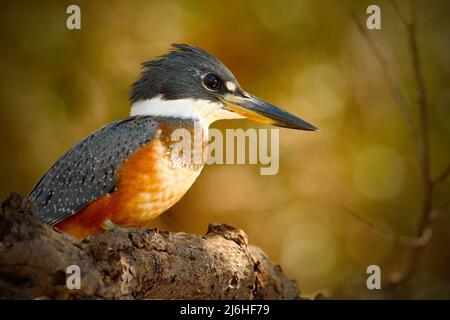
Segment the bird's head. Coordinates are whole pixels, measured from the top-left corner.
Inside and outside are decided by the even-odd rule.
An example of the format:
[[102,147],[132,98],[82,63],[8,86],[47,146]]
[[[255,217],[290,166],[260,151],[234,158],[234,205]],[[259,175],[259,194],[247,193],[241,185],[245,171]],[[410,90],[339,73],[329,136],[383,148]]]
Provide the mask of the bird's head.
[[197,118],[207,125],[217,120],[226,119],[248,118],[258,122],[289,128],[303,130],[317,130],[316,127],[290,113],[268,103],[250,94],[243,90],[234,76],[222,62],[203,50],[183,44],[174,44],[170,52],[162,56],[143,64],[143,70],[139,79],[133,83],[130,98],[132,105],[132,115],[150,115],[181,118]]

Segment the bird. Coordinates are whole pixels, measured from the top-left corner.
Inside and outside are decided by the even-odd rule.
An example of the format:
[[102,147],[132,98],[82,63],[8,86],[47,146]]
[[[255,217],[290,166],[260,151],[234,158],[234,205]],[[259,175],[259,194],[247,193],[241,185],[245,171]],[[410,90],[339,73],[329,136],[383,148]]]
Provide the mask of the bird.
[[182,129],[192,132],[196,127],[201,129],[202,146],[207,145],[209,125],[218,120],[247,118],[258,122],[291,129],[312,131],[317,130],[315,126],[292,114],[262,100],[244,91],[232,73],[221,61],[200,48],[185,44],[172,44],[168,52],[142,64],[140,76],[131,86],[129,97],[131,108],[130,116],[103,126],[69,149],[42,177],[28,195],[28,199],[35,203],[37,216],[40,220],[81,240],[104,231],[105,220],[119,227],[142,227],[177,203],[190,188],[204,167],[204,161],[193,165],[172,157],[173,141],[169,138],[175,130]]

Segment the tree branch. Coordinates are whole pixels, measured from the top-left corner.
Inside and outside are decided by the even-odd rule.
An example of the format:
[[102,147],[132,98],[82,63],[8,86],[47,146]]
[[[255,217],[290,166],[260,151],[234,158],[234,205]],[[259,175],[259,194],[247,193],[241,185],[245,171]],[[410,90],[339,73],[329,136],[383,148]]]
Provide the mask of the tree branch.
[[426,229],[423,233],[416,237],[407,236],[388,231],[381,228],[341,203],[341,205],[345,211],[349,213],[353,218],[366,225],[370,231],[384,238],[392,241],[397,244],[414,248],[422,247],[426,245],[429,241],[431,237],[432,233],[431,229]]
[[418,101],[421,127],[422,155],[423,159],[422,163],[423,185],[425,195],[422,221],[419,226],[419,233],[425,228],[429,219],[429,214],[432,208],[432,185],[430,169],[429,135],[429,128],[428,105],[427,93],[425,85],[421,63],[418,52],[415,22],[415,14],[413,14],[413,22],[407,25],[408,31],[408,36],[412,58],[412,62],[419,96]]
[[[271,263],[266,254],[256,247],[248,244],[247,237],[244,232],[226,225],[211,224],[205,236],[200,236],[183,233],[172,233],[155,229],[124,229],[109,231],[82,242],[39,221],[31,204],[17,195],[13,195],[4,202],[0,214],[0,298],[40,298],[77,299],[84,298],[107,299],[296,299],[299,295],[297,283],[284,275],[280,267]],[[69,265],[78,265],[81,270],[81,288],[77,290],[69,290],[66,286],[66,270]]]
[[450,167],[443,172],[434,182],[431,177],[430,160],[430,149],[429,145],[430,135],[427,92],[423,74],[422,66],[418,50],[416,28],[416,12],[414,6],[414,2],[411,1],[411,17],[410,21],[405,18],[401,12],[395,0],[391,1],[395,12],[407,30],[409,49],[412,59],[412,65],[418,92],[418,100],[420,129],[420,133],[417,131],[411,116],[406,102],[391,74],[386,60],[375,45],[367,31],[355,15],[352,16],[357,25],[360,32],[365,37],[374,53],[382,65],[384,73],[393,94],[396,99],[399,106],[404,111],[414,139],[418,145],[417,148],[421,166],[422,183],[424,196],[422,203],[421,217],[418,226],[417,235],[416,239],[422,239],[427,241],[421,245],[415,246],[408,269],[405,275],[404,280],[412,276],[417,270],[423,250],[431,238],[433,222],[436,218],[438,210],[433,210],[433,190],[437,183],[445,180],[450,173]]
[[420,145],[418,129],[416,127],[411,114],[409,105],[407,101],[404,97],[401,91],[400,86],[393,75],[391,69],[387,60],[378,48],[372,38],[368,32],[367,28],[362,24],[358,17],[354,13],[350,13],[350,17],[352,18],[356,25],[360,33],[366,40],[371,50],[374,54],[381,66],[385,79],[387,80],[388,86],[397,103],[397,104],[405,119],[409,129],[412,138],[415,143],[415,148],[418,156],[422,160],[421,154],[423,153],[421,145]]

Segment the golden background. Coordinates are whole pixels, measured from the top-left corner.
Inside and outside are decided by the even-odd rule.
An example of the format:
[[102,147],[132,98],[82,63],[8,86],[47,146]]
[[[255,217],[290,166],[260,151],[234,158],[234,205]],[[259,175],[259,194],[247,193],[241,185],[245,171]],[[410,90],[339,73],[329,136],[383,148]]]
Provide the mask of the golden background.
[[[252,243],[259,246],[292,277],[298,280],[304,295],[313,296],[318,292],[337,298],[391,297],[414,298],[450,298],[450,219],[449,215],[450,179],[438,185],[433,192],[433,203],[440,215],[433,224],[433,234],[410,281],[395,288],[372,292],[366,289],[366,267],[375,264],[381,266],[383,286],[401,278],[410,263],[414,249],[375,233],[372,227],[354,215],[362,217],[390,234],[415,237],[422,214],[423,188],[419,160],[415,148],[417,137],[410,134],[407,123],[391,91],[381,64],[350,16],[354,14],[365,24],[367,5],[377,4],[381,7],[382,29],[367,32],[388,62],[390,71],[406,99],[414,123],[419,124],[418,92],[406,30],[391,1],[249,1],[75,1],[81,8],[81,30],[66,29],[66,8],[71,2],[58,1],[3,3],[0,15],[1,50],[0,55],[0,142],[0,195],[3,200],[11,191],[27,194],[45,171],[71,146],[104,124],[129,115],[128,86],[138,77],[141,63],[167,51],[171,43],[186,43],[206,49],[226,64],[246,91],[296,114],[319,127],[319,133],[280,129],[280,170],[276,176],[261,176],[257,165],[208,165],[187,195],[173,208],[156,220],[154,225],[169,230],[204,233],[209,222],[227,223],[246,231]],[[450,18],[450,3],[443,1],[417,1],[415,5],[418,48],[426,86],[429,120],[431,175],[437,177],[450,162]],[[218,128],[255,127],[249,120],[215,123]],[[412,7],[407,1],[398,1],[399,11],[410,19]]]

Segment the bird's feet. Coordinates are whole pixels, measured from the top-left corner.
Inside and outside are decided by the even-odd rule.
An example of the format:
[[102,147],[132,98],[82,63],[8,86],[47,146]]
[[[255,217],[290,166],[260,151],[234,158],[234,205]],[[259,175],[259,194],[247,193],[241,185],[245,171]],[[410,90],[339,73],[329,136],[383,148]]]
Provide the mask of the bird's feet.
[[102,222],[104,223],[101,224],[101,228],[106,231],[126,231],[129,229],[127,228],[113,223],[112,220],[109,219]]

